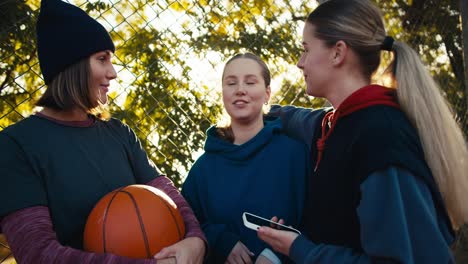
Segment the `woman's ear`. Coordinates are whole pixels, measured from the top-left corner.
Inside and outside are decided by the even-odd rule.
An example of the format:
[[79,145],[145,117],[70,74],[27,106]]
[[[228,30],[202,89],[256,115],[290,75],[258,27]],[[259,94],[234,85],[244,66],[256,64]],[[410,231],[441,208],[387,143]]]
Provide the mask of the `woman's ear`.
[[266,88],[266,102],[264,103],[268,103],[270,99],[271,93],[271,88],[269,84]]
[[344,41],[340,40],[339,42],[338,40],[333,48],[333,52],[332,64],[336,66],[343,64],[343,62],[344,62],[348,52],[348,47],[346,43]]

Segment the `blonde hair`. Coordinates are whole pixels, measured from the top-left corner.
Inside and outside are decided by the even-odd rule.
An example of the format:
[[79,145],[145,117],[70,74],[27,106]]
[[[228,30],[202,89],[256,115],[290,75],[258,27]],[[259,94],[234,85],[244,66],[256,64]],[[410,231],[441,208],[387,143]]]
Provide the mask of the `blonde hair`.
[[457,228],[468,221],[468,203],[466,203],[466,196],[468,192],[468,152],[466,142],[460,129],[447,102],[441,94],[437,84],[425,68],[416,52],[404,43],[396,41],[393,45],[394,61],[389,68],[394,77],[397,84],[397,93],[400,105],[418,131],[423,148],[426,160],[438,185],[443,197],[454,227]]
[[89,84],[91,71],[89,57],[88,57],[68,67],[63,71],[56,75],[52,81],[47,86],[46,90],[36,103],[36,106],[48,107],[49,108],[60,111],[67,111],[76,108],[81,109],[87,113],[103,120],[109,119],[110,115],[105,106],[98,102],[97,104],[91,101]]
[[[434,177],[443,198],[454,228],[456,229],[468,220],[468,203],[465,202],[468,191],[468,150],[462,131],[453,116],[451,109],[442,95],[437,84],[425,68],[417,53],[403,42],[395,41],[392,47],[393,59],[387,70],[393,80],[394,88],[396,88],[399,104],[417,131],[423,148],[425,159]],[[370,81],[380,64],[381,47],[386,35],[385,29],[379,9],[370,0],[329,0],[321,5],[308,16],[307,21],[315,26],[315,36],[331,46],[341,39],[360,57],[361,73]]]

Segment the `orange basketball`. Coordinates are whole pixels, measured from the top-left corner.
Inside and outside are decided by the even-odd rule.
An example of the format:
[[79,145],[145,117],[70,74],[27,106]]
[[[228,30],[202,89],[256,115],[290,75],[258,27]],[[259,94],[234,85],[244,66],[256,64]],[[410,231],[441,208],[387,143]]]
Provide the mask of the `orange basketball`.
[[183,239],[185,232],[185,227],[181,216],[174,202],[163,192],[153,187],[144,185],[131,185],[126,187],[116,190],[104,196],[95,206],[88,217],[84,234],[84,249],[88,251],[100,253],[112,253],[117,255],[135,258],[151,258],[163,248],[171,245]]

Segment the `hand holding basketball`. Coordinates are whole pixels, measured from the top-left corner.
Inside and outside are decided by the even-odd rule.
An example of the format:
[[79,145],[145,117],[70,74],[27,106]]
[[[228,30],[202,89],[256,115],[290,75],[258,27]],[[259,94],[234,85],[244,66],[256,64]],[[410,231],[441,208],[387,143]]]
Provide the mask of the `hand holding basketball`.
[[117,255],[135,258],[151,258],[162,249],[172,245],[183,239],[185,232],[185,228],[183,220],[173,201],[163,192],[153,187],[144,185],[131,185],[112,192],[103,197],[96,205],[90,214],[85,227],[84,240],[84,250],[100,253],[113,253]]
[[201,239],[197,237],[189,237],[171,246],[167,247],[163,249],[157,254],[154,257],[159,261],[167,258],[172,256],[176,257],[177,263],[185,263],[189,264],[196,263],[202,263],[205,253],[206,249],[205,242]]

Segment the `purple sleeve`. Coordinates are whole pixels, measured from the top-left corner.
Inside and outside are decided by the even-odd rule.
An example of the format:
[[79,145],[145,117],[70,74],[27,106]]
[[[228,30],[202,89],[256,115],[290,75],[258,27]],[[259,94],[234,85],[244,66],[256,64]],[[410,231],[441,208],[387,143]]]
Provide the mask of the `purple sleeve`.
[[56,233],[54,232],[51,219],[48,208],[44,206],[36,206],[16,211],[4,217],[0,224],[10,246],[17,263],[72,263],[91,264],[95,263],[104,264],[110,263],[119,264],[145,264],[156,263],[155,259],[133,259],[110,254],[101,254],[88,252],[61,245],[57,239]]
[[161,175],[146,184],[159,189],[166,193],[174,202],[177,206],[180,213],[184,221],[186,229],[186,233],[185,237],[197,237],[203,240],[207,246],[207,241],[205,236],[193,211],[185,199],[180,193],[171,180],[165,176]]

